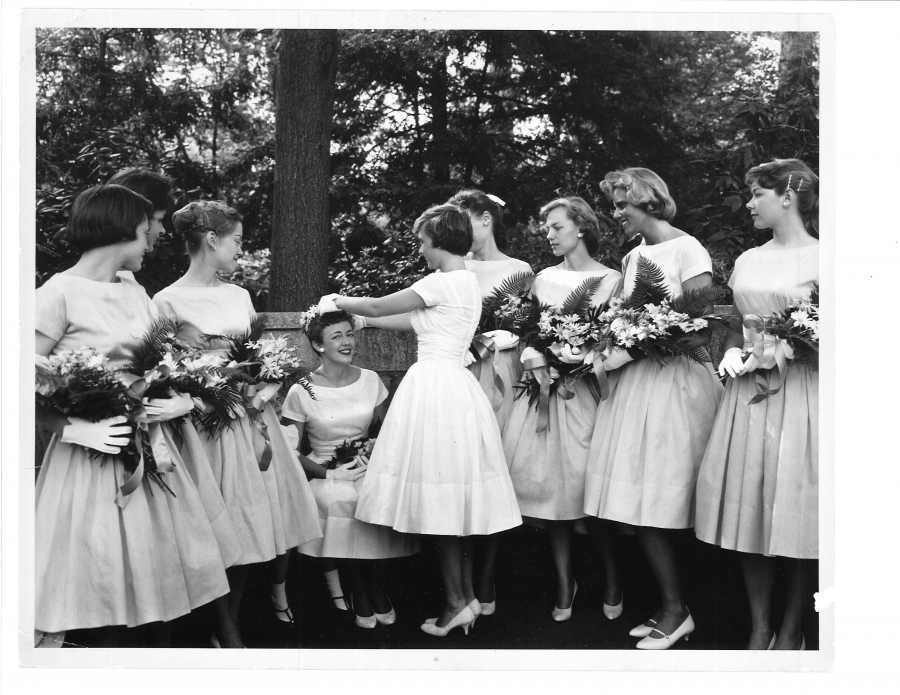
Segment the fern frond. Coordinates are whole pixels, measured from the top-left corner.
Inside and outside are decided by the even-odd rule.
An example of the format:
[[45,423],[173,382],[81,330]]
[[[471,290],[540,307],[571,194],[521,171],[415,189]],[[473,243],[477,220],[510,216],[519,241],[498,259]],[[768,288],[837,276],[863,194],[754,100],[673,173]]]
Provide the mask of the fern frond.
[[665,277],[661,269],[653,262],[639,255],[637,259],[637,268],[634,289],[623,305],[625,309],[640,308],[649,303],[658,304],[667,299],[672,300],[665,282]]
[[152,369],[159,365],[167,346],[178,330],[175,323],[165,316],[161,316],[155,319],[134,350],[133,358],[125,369],[132,374],[142,375],[147,371]]
[[561,315],[568,315],[575,314],[581,316],[591,307],[591,301],[593,296],[602,283],[604,276],[595,276],[586,279],[575,289],[571,292],[561,306],[560,311]]
[[725,292],[723,288],[713,285],[709,285],[686,292],[671,301],[670,305],[671,309],[680,313],[684,313],[693,318],[699,317],[705,313],[708,306],[725,297]]

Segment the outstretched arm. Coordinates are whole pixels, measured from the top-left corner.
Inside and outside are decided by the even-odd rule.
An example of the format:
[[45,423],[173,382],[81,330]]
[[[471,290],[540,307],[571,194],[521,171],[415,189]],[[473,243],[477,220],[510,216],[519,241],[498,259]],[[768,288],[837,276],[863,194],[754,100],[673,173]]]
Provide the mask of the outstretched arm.
[[392,316],[377,318],[366,318],[366,326],[379,329],[403,331],[412,331],[413,327],[411,321],[411,313],[405,313]]
[[369,318],[391,317],[400,314],[406,314],[415,310],[425,308],[426,304],[420,295],[411,289],[405,289],[381,298],[364,297],[360,298],[339,296],[335,298],[335,305],[342,310]]

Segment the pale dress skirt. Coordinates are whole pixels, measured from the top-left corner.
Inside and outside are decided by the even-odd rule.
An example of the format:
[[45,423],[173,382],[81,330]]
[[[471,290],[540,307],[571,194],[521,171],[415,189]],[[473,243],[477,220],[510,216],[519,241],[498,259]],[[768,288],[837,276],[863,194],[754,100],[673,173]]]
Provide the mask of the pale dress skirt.
[[611,396],[599,404],[587,462],[583,511],[588,515],[631,525],[677,529],[693,526],[694,494],[698,470],[707,445],[723,390],[708,363],[702,365],[683,357],[666,357],[664,367],[647,358],[623,366],[616,381],[611,383]]
[[475,377],[458,363],[438,360],[425,360],[412,365],[397,390],[378,437],[360,492],[356,515],[361,521],[390,527],[399,532],[459,536],[491,534],[521,525],[521,518],[505,461],[496,418]]
[[[273,559],[276,554],[276,532],[270,500],[270,492],[259,467],[254,450],[252,424],[246,415],[231,421],[231,427],[227,427],[213,437],[202,429],[199,433],[203,448],[241,544],[242,555],[236,564],[255,564]],[[277,490],[270,491],[277,496]]]
[[276,554],[280,555],[288,550],[322,537],[316,501],[301,465],[294,454],[294,449],[287,439],[272,405],[267,403],[262,415],[270,441],[272,457],[268,470],[262,473],[268,494],[275,533]]
[[[489,396],[501,433],[504,429],[514,405],[516,393],[514,386],[522,376],[523,369],[517,348],[500,351],[498,358],[497,372],[503,380],[505,387],[505,392],[501,395],[493,382],[493,370],[483,365],[478,380],[485,394]],[[472,371],[471,365],[468,369]]]
[[239,535],[233,523],[208,459],[199,433],[190,420],[186,420],[178,429],[179,447],[186,469],[197,490],[216,538],[225,567],[229,567],[238,563],[243,552]]
[[83,447],[61,443],[55,435],[47,449],[36,485],[35,536],[35,629],[48,633],[115,625],[135,626],[156,621],[170,621],[229,592],[222,555],[202,501],[166,428],[162,429],[176,468],[163,476],[173,495],[145,479],[131,495],[123,510],[114,501],[126,475],[121,458],[105,455],[93,460]]
[[[757,392],[754,373],[729,380],[700,471],[697,488],[696,534],[699,539],[729,549],[749,553],[807,559],[818,558],[818,476],[819,396],[817,375],[802,365],[790,364],[781,391],[752,406],[748,403]],[[770,372],[766,375],[770,388],[775,386],[775,377]]]
[[549,427],[541,432],[536,432],[538,415],[536,403],[529,405],[527,396],[523,394],[515,402],[503,432],[504,449],[521,514],[531,519],[550,520],[576,520],[585,516],[583,508],[586,465],[590,440],[594,426],[597,403],[586,383],[580,381],[575,384],[573,398],[564,400],[553,393],[549,401]]

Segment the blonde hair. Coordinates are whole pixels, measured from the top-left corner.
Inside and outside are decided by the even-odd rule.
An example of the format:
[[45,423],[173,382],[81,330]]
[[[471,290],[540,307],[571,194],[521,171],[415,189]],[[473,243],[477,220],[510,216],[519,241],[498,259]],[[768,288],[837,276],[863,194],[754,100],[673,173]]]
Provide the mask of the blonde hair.
[[542,207],[539,213],[541,221],[545,222],[549,213],[556,208],[563,208],[568,216],[576,225],[579,231],[583,233],[582,239],[589,254],[593,256],[599,251],[600,243],[600,228],[598,219],[594,211],[584,199],[578,196],[568,196],[553,200]]
[[670,194],[666,183],[654,172],[648,169],[639,167],[635,167],[607,173],[600,185],[601,190],[612,203],[613,193],[616,188],[624,189],[628,201],[656,218],[669,221],[674,218],[677,210],[676,205]]

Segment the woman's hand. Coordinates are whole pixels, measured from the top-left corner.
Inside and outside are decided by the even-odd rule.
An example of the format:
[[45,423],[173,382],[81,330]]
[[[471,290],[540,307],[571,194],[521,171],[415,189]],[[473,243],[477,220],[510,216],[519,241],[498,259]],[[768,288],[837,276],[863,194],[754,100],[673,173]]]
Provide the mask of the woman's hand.
[[731,347],[724,354],[718,368],[718,374],[723,377],[726,373],[733,378],[739,376],[743,370],[744,365],[742,352],[741,348]]
[[339,310],[335,303],[335,299],[341,295],[334,293],[320,297],[317,308],[320,315],[326,313],[337,312]]
[[604,368],[607,372],[617,369],[634,360],[627,350],[620,348],[614,348],[610,353],[608,357],[604,358],[603,364]]
[[491,338],[494,342],[498,350],[501,351],[514,348],[519,344],[519,337],[509,331],[501,330],[495,330],[483,333],[484,337]]
[[127,422],[127,418],[123,416],[116,416],[96,422],[91,422],[78,418],[69,418],[69,424],[64,427],[60,438],[61,442],[80,445],[106,454],[119,454],[122,447],[126,446],[132,430],[131,426],[123,424]]
[[366,467],[359,467],[357,461],[358,457],[349,463],[330,470],[326,470],[326,479],[331,480],[345,480],[353,482],[363,477],[366,471]]
[[171,397],[166,399],[143,399],[142,403],[144,406],[145,414],[143,421],[149,423],[153,423],[162,422],[178,418],[189,413],[194,407],[194,403],[190,396],[186,394],[174,391],[170,391]]
[[477,361],[478,358],[473,354],[471,350],[467,349],[464,356],[464,361],[463,366],[468,367]]
[[532,347],[526,347],[523,351],[520,356],[520,360],[524,365],[528,360],[544,356],[542,353],[536,349]]

